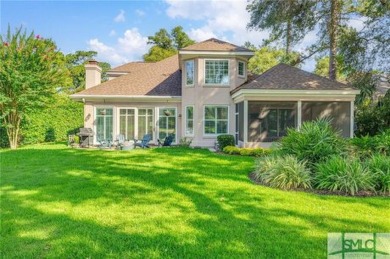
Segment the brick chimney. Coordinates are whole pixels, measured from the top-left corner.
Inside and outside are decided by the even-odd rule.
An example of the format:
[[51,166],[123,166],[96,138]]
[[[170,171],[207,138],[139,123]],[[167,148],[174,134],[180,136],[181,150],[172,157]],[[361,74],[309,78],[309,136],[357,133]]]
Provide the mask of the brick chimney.
[[96,60],[90,60],[85,66],[86,73],[85,78],[85,85],[86,83],[85,89],[87,89],[97,85],[101,83],[101,74],[102,70],[99,64]]

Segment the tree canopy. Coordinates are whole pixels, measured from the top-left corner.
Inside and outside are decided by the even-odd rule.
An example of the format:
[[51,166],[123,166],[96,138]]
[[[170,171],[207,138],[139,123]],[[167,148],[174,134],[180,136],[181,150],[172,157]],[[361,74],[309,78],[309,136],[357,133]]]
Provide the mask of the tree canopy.
[[20,125],[26,114],[30,111],[39,107],[43,107],[46,103],[50,101],[52,95],[60,88],[67,87],[71,84],[68,71],[65,65],[65,58],[63,54],[59,52],[55,43],[50,39],[46,39],[32,33],[27,33],[25,29],[19,28],[12,33],[9,27],[6,36],[0,35],[0,107],[2,124],[6,129],[9,140],[10,146],[13,149],[17,148],[19,135]]
[[251,43],[248,42],[244,45],[255,52],[254,56],[249,60],[248,67],[249,71],[255,74],[260,74],[264,72],[274,66],[280,63],[293,64],[298,66],[295,60],[299,58],[299,52],[291,52],[288,54],[285,53],[285,50],[271,47],[267,46],[262,46],[264,47],[257,48]]
[[[73,53],[65,55],[66,65],[70,73],[72,79],[72,83],[71,92],[82,90],[85,88],[85,70],[84,65],[90,60],[95,58],[98,53],[95,51],[77,51]],[[111,69],[111,65],[106,62],[98,62],[102,69],[102,82],[109,80],[107,76],[107,71]]]
[[[345,0],[289,0],[283,1],[261,0],[253,0],[246,6],[251,15],[251,19],[248,27],[254,29],[271,29],[271,36],[265,43],[278,42],[283,42],[286,51],[294,45],[301,42],[309,32],[317,32],[317,41],[312,45],[307,47],[299,62],[318,54],[329,56],[328,78],[336,79],[340,69],[350,69],[364,71],[380,68],[389,71],[389,62],[376,62],[388,58],[390,51],[390,33],[388,29],[390,25],[389,11],[390,1],[384,0],[359,0],[355,1]],[[338,68],[337,57],[340,53],[345,58],[343,68]],[[356,30],[351,25],[356,19],[363,23],[362,29]]]
[[179,49],[186,47],[195,43],[195,41],[189,38],[189,37],[183,30],[182,26],[175,26],[172,30],[170,34],[166,29],[162,28],[152,36],[148,36],[148,43],[153,45],[149,50],[143,57],[145,61],[156,62],[164,59],[171,56],[175,55]]

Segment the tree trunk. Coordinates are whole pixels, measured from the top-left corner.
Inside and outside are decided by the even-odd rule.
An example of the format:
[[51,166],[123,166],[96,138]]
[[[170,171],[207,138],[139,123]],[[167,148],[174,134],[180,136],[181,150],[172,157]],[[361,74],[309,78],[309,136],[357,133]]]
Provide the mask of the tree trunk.
[[17,149],[18,145],[19,132],[20,126],[20,118],[17,112],[12,112],[6,116],[4,120],[7,126],[6,131],[7,129],[7,134],[11,150],[12,149]]
[[340,1],[338,0],[331,0],[331,12],[330,19],[328,27],[329,39],[330,39],[329,58],[329,78],[332,80],[336,80],[337,70],[337,64],[336,60],[337,50],[337,39],[339,23],[340,18],[341,8]]
[[286,45],[286,56],[288,56],[290,52],[291,44],[291,19],[289,19],[287,23],[287,28]]

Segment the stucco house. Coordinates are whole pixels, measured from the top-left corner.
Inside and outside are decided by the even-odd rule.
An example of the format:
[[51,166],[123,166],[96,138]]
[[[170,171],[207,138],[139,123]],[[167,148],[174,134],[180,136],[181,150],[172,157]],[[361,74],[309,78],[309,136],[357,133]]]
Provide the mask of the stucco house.
[[84,103],[84,127],[92,128],[94,132],[94,144],[103,139],[114,140],[118,134],[123,134],[126,139],[139,139],[149,132],[153,137],[152,142],[157,144],[157,139],[162,139],[169,134],[174,134],[176,143],[183,137],[193,138],[192,146],[214,146],[218,134],[233,134],[237,145],[246,147],[267,146],[284,135],[288,127],[299,127],[305,121],[326,116],[332,117],[334,126],[340,130],[345,137],[352,137],[354,121],[353,115],[355,98],[359,91],[341,83],[281,63],[256,77],[248,75],[247,67],[248,61],[254,54],[251,50],[213,38],[181,49],[176,55],[155,63],[133,62],[115,68],[108,72],[109,81],[101,83],[101,69],[95,60],[86,65],[86,89],[73,95],[73,99]]

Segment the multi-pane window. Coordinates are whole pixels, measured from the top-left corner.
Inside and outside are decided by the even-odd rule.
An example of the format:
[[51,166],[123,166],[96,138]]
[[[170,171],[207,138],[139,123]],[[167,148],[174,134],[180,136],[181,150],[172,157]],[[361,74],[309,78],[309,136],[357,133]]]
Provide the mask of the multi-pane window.
[[186,126],[185,133],[190,136],[194,134],[193,124],[194,120],[194,107],[192,106],[187,106],[186,109]]
[[126,139],[135,139],[135,109],[120,109],[120,130],[120,134],[122,134],[125,138]]
[[186,85],[189,86],[193,86],[194,84],[194,60],[187,60],[189,61],[185,61],[185,77]]
[[205,63],[205,84],[214,85],[229,85],[229,61],[227,60],[206,60]]
[[226,106],[205,106],[204,115],[204,133],[207,134],[224,134],[228,133],[228,107]]
[[238,64],[238,75],[241,76],[245,76],[245,63],[241,61],[239,61]]
[[153,136],[153,109],[149,109],[151,108],[147,109],[138,109],[138,138],[141,139],[142,139],[145,134],[151,134],[149,135]]
[[175,141],[176,135],[175,137],[176,125],[176,109],[174,108],[160,108],[159,111],[159,132],[158,137],[161,141],[162,140],[169,135],[173,135]]
[[113,133],[113,109],[111,108],[97,108],[96,111],[96,129],[97,141],[101,141],[105,140],[108,141],[108,140],[112,141],[113,139],[112,135]]

